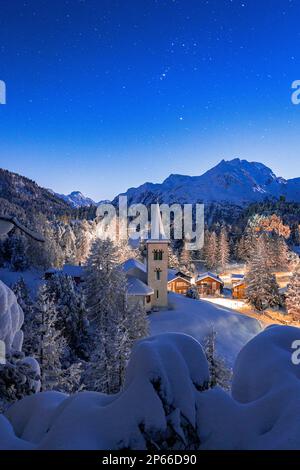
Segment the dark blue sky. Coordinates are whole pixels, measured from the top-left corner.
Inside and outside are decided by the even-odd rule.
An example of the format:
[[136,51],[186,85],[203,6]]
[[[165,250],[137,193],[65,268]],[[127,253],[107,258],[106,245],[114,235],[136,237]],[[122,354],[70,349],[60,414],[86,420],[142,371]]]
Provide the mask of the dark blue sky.
[[33,178],[41,185],[62,193],[77,189],[97,199],[112,197],[117,193],[147,180],[159,182],[171,173],[200,174],[223,158],[239,157],[263,162],[285,177],[300,176],[299,153],[300,106],[291,105],[291,83],[300,77],[300,0],[64,0],[0,0],[0,78],[7,84],[7,105],[0,107],[0,166]]

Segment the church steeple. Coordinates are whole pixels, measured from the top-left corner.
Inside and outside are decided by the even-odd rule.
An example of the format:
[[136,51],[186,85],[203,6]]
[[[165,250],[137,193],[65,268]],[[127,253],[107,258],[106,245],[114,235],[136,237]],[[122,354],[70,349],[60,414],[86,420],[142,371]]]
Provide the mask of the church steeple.
[[155,291],[152,299],[152,307],[168,307],[168,247],[169,241],[166,236],[162,221],[159,205],[157,201],[156,205],[151,207],[151,232],[150,237],[147,241],[147,277],[148,285]]
[[154,210],[151,210],[151,237],[150,235],[151,240],[153,240],[168,241],[165,232],[161,216],[160,207],[158,201],[154,206]]

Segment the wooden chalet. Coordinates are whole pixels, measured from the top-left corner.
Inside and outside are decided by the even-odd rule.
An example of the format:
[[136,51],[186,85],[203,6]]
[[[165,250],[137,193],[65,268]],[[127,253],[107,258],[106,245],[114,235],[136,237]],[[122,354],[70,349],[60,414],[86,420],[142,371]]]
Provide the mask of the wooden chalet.
[[173,272],[169,273],[168,280],[168,290],[173,292],[176,293],[185,295],[192,285],[191,282],[191,277],[179,271],[177,272]]
[[236,283],[233,285],[232,292],[232,298],[235,299],[240,300],[245,298],[245,292],[246,288],[245,281],[243,280],[238,283]]
[[197,277],[197,278],[195,283],[200,297],[213,296],[217,296],[221,294],[222,293],[224,284],[222,280],[216,275],[212,273],[208,272],[201,274]]

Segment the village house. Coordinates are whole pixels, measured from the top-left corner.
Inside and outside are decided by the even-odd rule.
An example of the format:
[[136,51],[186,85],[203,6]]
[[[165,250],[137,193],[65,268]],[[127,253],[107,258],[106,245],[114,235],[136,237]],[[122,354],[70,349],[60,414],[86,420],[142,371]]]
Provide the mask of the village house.
[[200,297],[213,296],[218,296],[222,293],[224,284],[222,280],[216,275],[212,273],[208,272],[199,275],[196,280],[195,283],[196,286]]
[[235,299],[240,300],[245,298],[245,291],[246,287],[245,283],[244,276],[243,274],[232,274],[231,276],[232,290],[232,298]]
[[240,300],[245,298],[245,292],[246,288],[245,281],[240,281],[240,282],[233,285],[232,290],[232,298],[235,299]]
[[168,290],[169,290],[175,293],[186,295],[187,291],[191,288],[192,284],[192,280],[191,276],[189,276],[179,271],[169,270],[168,279]]

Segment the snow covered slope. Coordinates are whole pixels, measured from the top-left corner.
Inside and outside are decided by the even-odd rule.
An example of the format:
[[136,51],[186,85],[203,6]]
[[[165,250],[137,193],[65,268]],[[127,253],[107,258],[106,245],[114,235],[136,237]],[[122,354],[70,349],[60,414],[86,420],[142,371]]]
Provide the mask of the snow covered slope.
[[[288,200],[300,202],[300,177],[289,181],[276,176],[271,169],[260,163],[254,162],[250,162],[236,158],[230,161],[223,160],[216,166],[200,176],[189,176],[172,174],[161,184],[146,183],[137,188],[131,188],[125,193],[128,197],[129,203],[141,203],[148,204],[156,202],[158,198],[161,203],[193,203],[202,201],[205,202],[229,202],[236,205],[242,205],[252,202],[260,201],[272,197],[278,198],[282,195],[286,196]],[[118,198],[113,202],[117,202]]]
[[0,449],[144,449],[156,446],[157,450],[171,449],[300,449],[300,368],[291,362],[293,341],[299,340],[299,328],[272,325],[250,341],[241,351],[235,364],[232,396],[217,387],[205,389],[208,376],[207,363],[200,345],[190,337],[182,334],[165,334],[143,340],[136,345],[129,363],[124,389],[119,394],[110,396],[98,393],[84,392],[69,397],[58,392],[47,392],[29,396],[13,405],[0,420]]
[[168,332],[181,332],[192,336],[201,343],[213,325],[217,335],[217,346],[218,352],[224,356],[228,364],[232,366],[237,355],[244,345],[262,330],[261,326],[257,320],[238,313],[228,308],[209,303],[205,301],[190,299],[179,294],[169,293],[169,301],[172,308],[171,310],[154,313],[150,316],[151,326],[151,331],[153,335]]

